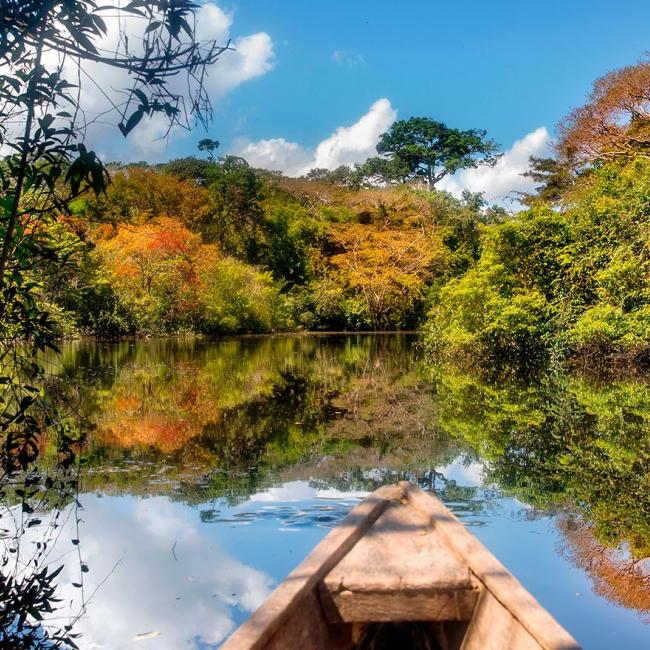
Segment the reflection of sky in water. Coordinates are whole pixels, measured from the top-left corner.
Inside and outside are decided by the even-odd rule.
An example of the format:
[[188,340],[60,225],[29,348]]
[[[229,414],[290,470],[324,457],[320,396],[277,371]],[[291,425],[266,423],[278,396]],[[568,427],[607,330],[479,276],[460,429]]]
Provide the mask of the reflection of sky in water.
[[[88,439],[84,479],[90,493],[82,495],[81,549],[91,571],[83,576],[86,596],[104,579],[78,626],[81,648],[212,648],[222,640],[365,494],[362,490],[408,477],[439,492],[459,517],[587,648],[650,648],[650,627],[642,623],[644,602],[613,564],[598,564],[601,553],[588,526],[563,513],[558,518],[515,500],[499,481],[511,485],[510,472],[516,470],[515,488],[542,490],[542,502],[552,509],[554,500],[544,486],[558,475],[569,499],[576,493],[572,480],[596,479],[579,511],[591,508],[596,523],[610,519],[609,471],[591,463],[603,440],[611,442],[613,469],[627,443],[644,458],[641,444],[648,389],[637,382],[595,384],[569,376],[494,383],[457,368],[435,370],[423,366],[416,337],[355,335],[315,337],[250,337],[212,342],[178,339],[98,345],[91,343],[64,345],[65,372],[75,391],[80,390],[82,410],[95,427]],[[548,433],[560,439],[565,431],[579,431],[587,446],[568,469],[555,451],[545,460]],[[68,529],[55,548],[67,566],[59,581],[67,599],[80,593],[70,585],[79,579],[79,564]],[[499,450],[505,432],[516,446],[521,439],[532,463],[517,464],[518,456],[504,456],[483,472],[481,449]],[[624,509],[622,525],[629,528],[635,514]],[[28,536],[42,534],[44,525],[28,531]]]
[[[105,578],[76,629],[82,633],[80,648],[153,648],[157,650],[216,647],[269,594],[271,590],[366,493],[316,487],[301,479],[260,491],[238,506],[229,507],[220,499],[193,507],[164,497],[100,496],[87,494],[82,497],[81,549],[91,571],[84,576],[86,596]],[[478,490],[471,503],[456,502],[451,505],[477,535],[536,597],[588,648],[640,648],[639,640],[647,637],[650,648],[650,631],[633,612],[612,604],[593,594],[588,577],[556,552],[563,539],[551,516],[540,516],[532,509],[487,487]],[[478,463],[467,464],[458,459],[438,471],[463,486],[480,486],[482,471]],[[74,562],[68,562],[60,583],[64,600],[79,596],[70,583],[77,579]],[[59,553],[72,535],[61,537]]]

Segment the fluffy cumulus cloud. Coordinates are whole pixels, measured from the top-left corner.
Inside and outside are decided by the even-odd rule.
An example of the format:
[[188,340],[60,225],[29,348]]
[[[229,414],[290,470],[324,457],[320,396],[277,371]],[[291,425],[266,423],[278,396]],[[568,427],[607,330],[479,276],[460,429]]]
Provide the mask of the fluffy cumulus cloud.
[[327,138],[320,142],[314,150],[310,150],[297,143],[288,141],[283,138],[266,139],[255,142],[240,138],[233,143],[230,152],[244,157],[252,166],[281,171],[294,176],[302,175],[314,167],[334,169],[340,165],[351,165],[365,160],[376,153],[375,148],[380,135],[387,130],[396,119],[397,113],[388,99],[383,98],[376,101],[362,117],[352,125],[339,127]]
[[[339,127],[313,150],[281,137],[260,140],[255,142],[242,138],[235,139],[229,152],[244,157],[252,166],[283,172],[291,176],[303,175],[312,168],[334,169],[340,165],[352,165],[363,161],[377,153],[375,148],[381,134],[387,130],[396,119],[397,113],[388,99],[382,98],[375,102],[363,116],[352,125]],[[521,175],[529,168],[529,156],[543,156],[549,154],[550,136],[546,127],[540,127],[515,142],[501,157],[494,167],[483,166],[465,170],[444,178],[436,187],[459,197],[465,189],[475,192],[483,192],[488,201],[506,205],[516,201],[518,192],[531,191],[535,183]]]
[[[269,575],[232,556],[220,541],[229,534],[214,526],[202,525],[196,511],[162,497],[143,499],[135,497],[105,497],[86,495],[82,497],[84,507],[81,528],[81,553],[91,571],[83,575],[86,598],[92,593],[84,616],[75,624],[75,631],[82,634],[80,646],[90,649],[108,648],[124,650],[141,646],[164,650],[175,650],[179,648],[212,648],[220,644],[245,616],[249,614],[268,596],[274,585]],[[73,512],[67,509],[63,514],[64,523],[56,543],[55,558],[64,557],[64,569],[59,577],[57,595],[62,599],[58,615],[64,623],[81,609],[81,591],[71,584],[79,581],[79,567],[70,538],[77,537]],[[38,526],[29,530],[25,545],[40,539]]]
[[463,190],[467,189],[473,192],[484,192],[487,200],[506,205],[515,200],[518,192],[526,192],[532,190],[535,183],[521,175],[529,168],[529,156],[543,156],[549,154],[550,137],[548,131],[545,127],[540,127],[515,142],[511,148],[506,151],[494,167],[484,166],[472,169],[463,170],[452,176],[444,178],[436,187],[449,191],[459,197]]
[[[131,85],[130,79],[122,70],[108,68],[99,64],[87,63],[81,77],[82,86],[81,103],[90,124],[86,134],[86,142],[97,150],[104,159],[137,160],[141,159],[156,160],[165,154],[167,123],[163,115],[155,115],[152,119],[145,118],[125,141],[115,125],[119,118],[110,108],[109,98],[116,103],[123,101],[124,95],[119,92]],[[213,40],[220,44],[225,44],[231,39],[231,50],[224,52],[219,59],[208,71],[204,86],[213,106],[243,83],[265,74],[273,68],[275,61],[273,41],[267,33],[263,32],[240,36],[232,36],[233,14],[222,9],[215,4],[208,2],[198,7],[196,21],[196,34],[198,39],[204,41]],[[116,48],[119,36],[119,17],[107,17],[108,33],[98,44],[100,48],[111,51]],[[186,78],[181,73],[170,84],[171,90],[184,96],[188,93]],[[78,72],[70,61],[64,68],[68,77],[76,82]],[[132,42],[138,41],[131,34]],[[127,33],[132,30],[126,25]],[[179,132],[171,134],[172,139]]]
[[256,142],[252,142],[244,138],[237,138],[229,149],[229,153],[243,157],[254,167],[282,172],[294,176],[300,175],[304,170],[313,167],[308,164],[313,158],[306,149],[297,143],[288,141],[284,138],[263,139]]

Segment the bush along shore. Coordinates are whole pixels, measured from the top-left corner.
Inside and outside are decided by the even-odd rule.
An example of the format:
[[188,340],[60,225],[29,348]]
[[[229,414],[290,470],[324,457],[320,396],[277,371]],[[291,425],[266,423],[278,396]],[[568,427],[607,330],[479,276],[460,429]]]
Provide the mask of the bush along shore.
[[[465,191],[460,199],[434,187],[441,176],[464,167],[495,163],[495,145],[478,130],[459,132],[424,117],[398,122],[379,140],[379,156],[354,167],[312,171],[299,179],[250,167],[244,159],[232,156],[215,157],[213,140],[209,159],[189,157],[162,164],[111,164],[111,182],[106,192],[73,201],[67,214],[42,221],[40,233],[60,253],[51,265],[45,256],[34,271],[40,304],[55,320],[60,337],[88,336],[110,338],[191,333],[214,335],[292,331],[354,331],[424,329],[427,353],[494,362],[546,363],[551,359],[576,360],[585,365],[616,362],[644,365],[650,357],[650,119],[638,103],[650,85],[650,63],[644,61],[598,79],[586,106],[573,112],[559,125],[554,157],[531,158],[528,176],[538,183],[535,192],[518,196],[520,210],[487,205],[482,195]],[[466,155],[433,163],[430,142],[461,137]]]

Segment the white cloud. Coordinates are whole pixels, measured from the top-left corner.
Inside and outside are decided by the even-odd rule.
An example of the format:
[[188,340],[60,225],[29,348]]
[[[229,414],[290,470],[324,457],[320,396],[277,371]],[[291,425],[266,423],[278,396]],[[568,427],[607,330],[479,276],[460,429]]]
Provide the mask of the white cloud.
[[352,68],[365,65],[366,61],[364,56],[360,53],[354,54],[341,50],[335,50],[330,57],[333,62],[339,65],[343,65]]
[[[334,169],[341,164],[353,165],[377,154],[375,148],[380,135],[387,130],[396,119],[397,113],[388,99],[382,98],[375,102],[366,113],[354,125],[338,128],[331,136],[321,141],[313,151],[281,137],[260,140],[254,143],[242,137],[235,140],[229,152],[244,157],[252,166],[283,172],[291,176],[303,175],[312,168]],[[444,178],[436,187],[459,197],[465,188],[473,192],[484,192],[486,199],[492,203],[507,205],[516,200],[515,192],[524,192],[533,190],[534,182],[522,176],[529,166],[529,157],[549,155],[550,136],[546,127],[540,127],[515,142],[502,156],[494,167],[483,166],[465,170]]]
[[312,158],[307,150],[300,145],[282,138],[263,139],[256,142],[251,142],[244,138],[238,138],[233,143],[230,149],[230,153],[243,157],[250,164],[255,167],[277,171],[281,171],[293,176],[299,176]]
[[335,488],[318,488],[311,485],[309,481],[303,480],[297,480],[284,483],[278,486],[254,494],[249,497],[249,502],[280,502],[303,501],[314,499],[337,499],[345,501],[359,499],[367,496],[368,491],[342,491]]
[[243,157],[253,166],[274,170],[278,170],[294,176],[303,174],[315,167],[333,169],[343,164],[350,165],[361,162],[376,154],[375,148],[380,135],[387,130],[396,119],[397,113],[388,99],[382,98],[373,103],[366,114],[350,126],[339,127],[332,135],[319,143],[315,150],[311,151],[298,144],[282,138],[266,139],[254,142],[241,138],[233,143],[230,152]]
[[[268,33],[261,32],[232,38],[232,49],[223,53],[217,62],[208,70],[204,86],[214,106],[229,93],[242,84],[267,73],[273,68],[275,61],[273,42]],[[162,139],[166,132],[168,122],[160,113],[151,118],[146,117],[125,140],[116,127],[117,115],[113,112],[90,126],[86,134],[86,143],[97,150],[104,159],[138,160],[143,159],[154,160],[162,158],[167,143]],[[88,63],[81,78],[82,83],[81,104],[89,120],[95,119],[111,107],[103,92],[116,102],[124,99],[118,92],[132,85],[128,75],[122,70],[94,63]],[[196,36],[201,41],[214,40],[220,44],[226,44],[231,36],[234,15],[209,2],[198,7],[196,19]],[[97,45],[106,50],[116,50],[119,36],[118,17],[106,18],[108,33]],[[168,84],[171,91],[187,97],[187,83],[184,75],[180,74]],[[64,68],[67,77],[76,83],[77,73],[74,62],[69,61]],[[132,35],[131,42],[138,42]]]
[[460,196],[463,190],[467,189],[473,192],[484,192],[487,201],[505,204],[512,201],[514,197],[508,197],[508,193],[531,191],[536,183],[520,175],[529,168],[529,156],[543,156],[549,154],[550,135],[545,127],[540,127],[515,142],[510,149],[506,151],[494,167],[483,166],[472,169],[463,170],[452,176],[445,177],[436,187],[450,192],[456,196]]
[[363,117],[350,127],[339,127],[333,135],[320,143],[316,149],[313,166],[333,169],[342,164],[351,164],[363,161],[370,156],[376,154],[375,148],[381,134],[385,132],[396,119],[397,113],[392,107],[388,99],[382,98],[374,103]]
[[[91,572],[84,574],[84,590],[87,597],[95,591],[85,614],[75,625],[74,632],[81,632],[82,647],[126,650],[140,645],[161,650],[174,650],[181,648],[211,647],[222,642],[243,618],[242,612],[250,613],[267,597],[274,585],[271,576],[233,557],[221,541],[229,537],[223,530],[201,524],[196,510],[164,498],[112,497],[104,498],[86,494],[82,498],[84,508],[81,529],[81,553]],[[57,615],[66,617],[79,611],[81,591],[71,585],[79,579],[79,567],[70,538],[77,537],[74,518],[67,509],[63,514],[64,524],[54,553],[64,558],[64,568],[58,580],[57,595],[63,599]],[[26,549],[34,540],[39,540],[39,526],[32,528],[24,539]],[[153,642],[134,643],[136,636],[147,633],[158,634]],[[55,559],[52,566],[57,566],[61,560]]]

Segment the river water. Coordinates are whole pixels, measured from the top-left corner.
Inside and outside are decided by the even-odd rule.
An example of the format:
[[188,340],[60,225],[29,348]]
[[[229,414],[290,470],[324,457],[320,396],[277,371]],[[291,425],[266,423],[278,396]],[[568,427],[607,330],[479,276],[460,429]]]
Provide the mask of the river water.
[[[494,376],[449,365],[432,369],[423,362],[417,335],[334,335],[239,338],[214,342],[191,340],[68,344],[50,369],[72,388],[88,433],[78,452],[83,461],[81,494],[63,510],[51,561],[65,565],[58,579],[59,617],[81,613],[75,624],[80,648],[217,648],[308,552],[366,494],[380,485],[407,478],[437,493],[496,556],[586,648],[650,648],[650,506],[650,385],[638,378],[601,379],[548,372],[524,379],[503,373]],[[40,523],[25,533],[33,543],[47,528],[55,513],[44,511]]]

